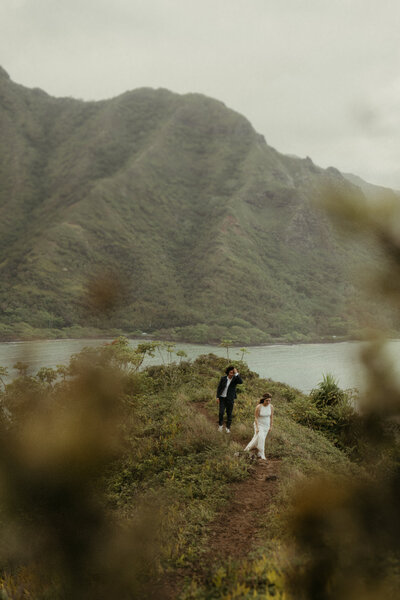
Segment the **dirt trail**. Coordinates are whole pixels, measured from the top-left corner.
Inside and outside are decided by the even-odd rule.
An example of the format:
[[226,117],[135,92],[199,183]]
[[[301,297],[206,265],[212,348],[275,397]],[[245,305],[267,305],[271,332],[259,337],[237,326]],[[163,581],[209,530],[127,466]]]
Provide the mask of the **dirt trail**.
[[[281,464],[281,460],[268,458],[268,449],[266,450],[267,461],[258,460],[254,455],[254,462],[250,468],[250,476],[245,480],[231,485],[232,493],[231,498],[210,525],[210,535],[206,563],[212,564],[217,560],[237,559],[246,556],[249,552],[256,539],[259,527],[261,511],[265,514],[266,507],[276,492],[278,485],[279,472]],[[209,420],[216,423],[216,419],[212,417],[204,405],[197,404],[199,411]],[[243,442],[235,438],[234,429],[232,435],[234,441]],[[224,432],[220,435],[228,435]]]
[[258,463],[253,467],[249,478],[232,486],[232,498],[210,526],[212,531],[209,546],[209,563],[213,562],[217,559],[237,559],[247,555],[255,542],[259,527],[261,510],[265,515],[266,507],[277,490],[277,481],[280,465],[280,460],[269,460],[268,462]]
[[[179,595],[179,591],[186,577],[194,576],[199,580],[204,580],[216,564],[230,560],[236,560],[247,556],[256,542],[260,527],[261,511],[265,520],[265,511],[272,498],[277,491],[279,474],[281,463],[279,459],[268,458],[267,448],[267,461],[261,461],[254,455],[254,461],[250,468],[250,476],[244,480],[231,485],[231,497],[209,526],[210,534],[207,546],[207,553],[202,559],[199,571],[188,573],[185,568],[170,577],[166,577],[163,582],[163,597],[168,600],[175,600]],[[204,403],[196,403],[197,410],[217,427],[216,417],[211,415]],[[233,430],[232,434],[221,433],[221,435],[231,435],[233,440],[242,444],[241,440],[237,439]]]

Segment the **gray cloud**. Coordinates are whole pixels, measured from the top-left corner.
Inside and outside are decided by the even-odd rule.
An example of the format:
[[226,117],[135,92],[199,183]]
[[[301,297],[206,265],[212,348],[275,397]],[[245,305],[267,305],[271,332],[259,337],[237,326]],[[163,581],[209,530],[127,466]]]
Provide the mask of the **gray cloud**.
[[400,92],[398,72],[399,56],[398,34],[400,6],[392,0],[230,0],[42,0],[2,0],[0,7],[0,61],[13,79],[29,87],[41,87],[49,93],[91,99],[107,98],[140,86],[165,87],[180,93],[198,91],[220,99],[249,118],[257,130],[265,135],[267,141],[281,151],[310,157],[323,166],[334,165],[345,171],[352,171],[371,181],[400,188],[400,173],[397,165],[400,152],[400,123],[397,114]]

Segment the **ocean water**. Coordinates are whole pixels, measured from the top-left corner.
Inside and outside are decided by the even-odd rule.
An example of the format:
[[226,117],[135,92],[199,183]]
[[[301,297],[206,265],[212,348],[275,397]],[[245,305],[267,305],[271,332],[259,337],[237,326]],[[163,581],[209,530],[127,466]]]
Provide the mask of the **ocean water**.
[[[304,392],[308,392],[317,385],[324,373],[332,373],[342,388],[362,388],[365,373],[359,357],[363,342],[342,342],[329,344],[305,344],[254,346],[248,347],[244,359],[252,370],[256,371],[260,376],[286,383]],[[33,373],[43,366],[54,367],[61,364],[67,364],[71,355],[79,351],[85,346],[94,346],[108,342],[105,340],[59,340],[0,343],[0,365],[8,368],[11,376],[15,373],[12,367],[19,359],[28,363]],[[190,359],[194,359],[201,354],[212,352],[220,356],[226,356],[226,349],[214,346],[178,343],[174,349],[185,351]],[[391,340],[388,344],[388,354],[393,362],[400,378],[400,340]],[[240,349],[230,348],[228,362],[233,362],[241,357]],[[145,365],[161,363],[163,358],[158,355],[147,360]],[[132,340],[133,346],[144,340]]]

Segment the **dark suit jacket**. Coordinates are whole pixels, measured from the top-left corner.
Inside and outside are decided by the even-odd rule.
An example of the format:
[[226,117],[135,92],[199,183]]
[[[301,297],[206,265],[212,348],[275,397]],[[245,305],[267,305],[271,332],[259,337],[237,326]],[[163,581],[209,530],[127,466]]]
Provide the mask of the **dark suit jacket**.
[[[236,386],[243,383],[243,382],[239,374],[234,375],[228,388],[227,395],[227,400],[233,400],[237,397],[236,390]],[[222,392],[223,392],[226,386],[227,381],[228,377],[223,375],[220,380],[217,390],[217,394],[216,395],[219,399]]]

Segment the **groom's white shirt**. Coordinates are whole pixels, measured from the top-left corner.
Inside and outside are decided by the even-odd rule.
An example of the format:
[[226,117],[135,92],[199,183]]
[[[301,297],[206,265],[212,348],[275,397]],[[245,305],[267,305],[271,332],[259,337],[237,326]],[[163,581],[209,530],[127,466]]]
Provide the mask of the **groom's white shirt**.
[[225,388],[223,392],[222,392],[220,397],[224,397],[224,399],[227,395],[227,393],[229,386],[235,376],[236,377],[240,373],[236,373],[230,380],[228,376],[227,379],[227,383]]

